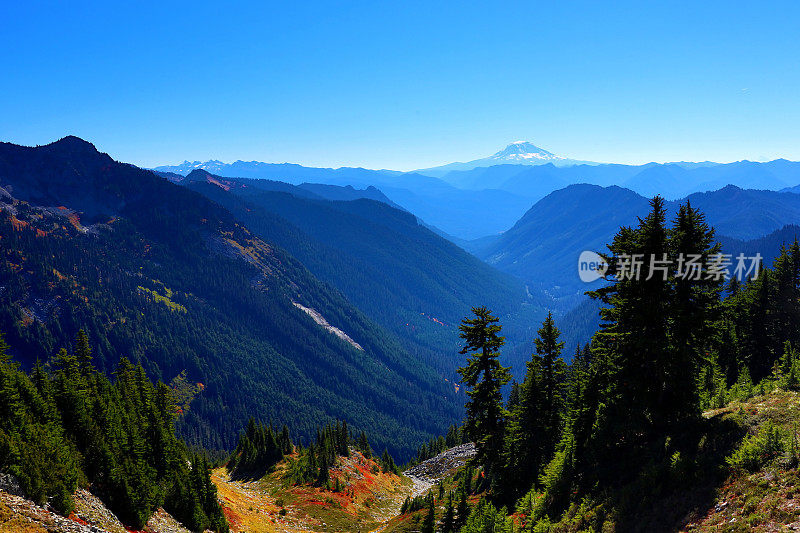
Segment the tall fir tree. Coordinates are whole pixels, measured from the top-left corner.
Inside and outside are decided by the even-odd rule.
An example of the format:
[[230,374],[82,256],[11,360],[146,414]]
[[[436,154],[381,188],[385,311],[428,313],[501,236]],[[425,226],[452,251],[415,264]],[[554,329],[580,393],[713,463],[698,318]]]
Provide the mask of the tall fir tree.
[[575,368],[577,379],[571,379],[570,408],[564,433],[556,458],[561,458],[563,464],[551,463],[547,468],[549,483],[561,491],[573,481],[559,478],[554,472],[577,471],[571,479],[580,481],[583,490],[598,484],[618,482],[636,473],[645,461],[662,459],[673,452],[699,415],[696,377],[702,367],[714,363],[709,351],[718,348],[721,312],[719,302],[724,280],[713,263],[720,260],[713,234],[701,214],[688,203],[680,208],[672,226],[668,228],[663,198],[657,197],[651,201],[650,213],[635,227],[621,227],[609,247],[609,270],[616,274],[609,284],[589,294],[601,301],[601,329],[593,337],[590,350],[586,352],[590,362],[576,361],[582,368]]
[[90,374],[94,369],[92,362],[92,352],[88,336],[82,328],[77,334],[76,337],[74,350],[76,359],[81,370],[84,374]]
[[[671,353],[662,366],[665,372],[660,399],[660,416],[667,432],[699,414],[697,391],[694,380],[702,368],[713,367],[715,363],[710,354],[719,350],[721,338],[721,296],[725,280],[723,275],[713,273],[714,264],[722,268],[724,259],[721,253],[721,245],[715,242],[714,231],[706,222],[704,215],[687,201],[679,209],[672,227],[668,233],[669,256],[679,270],[670,273],[668,280],[672,282],[669,304],[669,328]],[[687,266],[688,262],[692,258],[699,263],[699,267]]]
[[541,376],[539,380],[541,384],[543,399],[543,409],[541,415],[543,417],[548,448],[552,447],[557,439],[560,428],[560,417],[564,402],[564,390],[566,371],[566,366],[560,355],[565,343],[559,340],[560,332],[554,323],[552,312],[549,312],[538,333],[535,343],[537,355],[540,359]]
[[502,502],[511,503],[530,488],[537,479],[544,462],[550,457],[560,436],[562,412],[565,405],[566,365],[560,356],[564,345],[559,339],[560,333],[553,320],[552,313],[548,313],[535,340],[535,352],[526,364],[526,377],[519,389],[519,399],[513,403],[509,401],[510,413],[504,448],[504,474],[501,480],[494,480],[493,491]]
[[598,430],[603,433],[599,440],[607,445],[634,449],[646,443],[654,433],[665,426],[665,390],[671,356],[669,327],[670,283],[668,273],[649,271],[650,263],[667,259],[670,251],[665,221],[666,217],[663,198],[657,197],[651,201],[651,210],[636,229],[621,228],[609,248],[612,254],[610,261],[612,270],[619,274],[614,282],[592,293],[606,306],[601,308],[601,329],[594,337],[595,350],[602,362],[604,410]]
[[442,533],[454,533],[456,525],[455,513],[455,509],[453,503],[453,493],[449,491],[447,498],[445,513],[442,520]]
[[504,427],[507,413],[502,404],[501,388],[512,379],[508,368],[502,366],[499,361],[499,350],[506,340],[500,335],[501,327],[499,321],[486,307],[476,307],[471,310],[476,318],[465,318],[459,327],[464,344],[461,354],[469,354],[466,366],[458,368],[462,381],[468,388],[467,394],[469,398],[466,405],[466,419],[465,428],[469,437],[476,443],[477,452],[476,460],[484,465],[487,472],[491,476],[500,465],[504,434]]
[[458,495],[458,501],[456,511],[455,531],[459,531],[466,522],[469,515],[470,509],[467,498],[467,490],[459,490]]
[[432,491],[427,498],[427,510],[421,529],[421,533],[435,533],[435,526],[436,522],[435,513],[435,506],[434,499]]

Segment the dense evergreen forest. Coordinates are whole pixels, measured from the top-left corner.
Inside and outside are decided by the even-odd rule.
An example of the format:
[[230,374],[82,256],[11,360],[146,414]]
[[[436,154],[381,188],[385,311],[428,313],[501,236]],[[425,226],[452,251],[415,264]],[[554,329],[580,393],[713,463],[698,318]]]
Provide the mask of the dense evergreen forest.
[[[462,411],[453,389],[429,365],[407,352],[392,334],[372,322],[334,289],[316,279],[294,257],[255,236],[221,207],[200,195],[133,166],[118,163],[80,139],[69,138],[38,149],[0,144],[0,170],[4,184],[14,193],[0,198],[0,325],[15,357],[29,369],[37,358],[44,361],[84,328],[91,340],[97,369],[110,375],[124,356],[143,366],[149,377],[167,382],[183,372],[199,392],[177,424],[180,433],[193,445],[228,451],[236,445],[236,435],[251,414],[291,426],[294,435],[311,439],[320,421],[355,420],[377,445],[404,461],[414,455],[419,443],[445,431]],[[363,349],[358,349],[318,325],[313,319],[295,306],[294,301],[316,311],[332,325],[347,333]]]
[[[194,180],[191,174],[183,184],[224,206],[258,236],[287,250],[316,276],[341,290],[351,302],[400,338],[408,351],[414,353],[451,379],[457,379],[458,322],[469,310],[472,302],[484,301],[504,319],[507,338],[519,345],[536,332],[528,327],[539,321],[545,313],[540,295],[528,295],[521,281],[490,266],[420,224],[412,214],[374,200],[334,201],[298,197],[288,192],[260,189],[257,181],[216,178],[197,170],[203,181]],[[215,184],[223,180],[227,190]]]
[[141,529],[155,510],[161,506],[193,531],[228,532],[227,522],[217,501],[216,490],[210,478],[210,467],[204,458],[191,452],[175,434],[176,409],[170,389],[162,383],[155,385],[148,380],[142,367],[122,359],[114,372],[113,382],[94,368],[89,339],[81,329],[71,350],[61,348],[53,358],[36,365],[30,373],[22,372],[8,354],[8,346],[0,336],[0,471],[16,474],[27,497],[41,504],[48,502],[61,514],[69,514],[73,507],[72,495],[76,487],[90,485],[93,492],[129,527]]
[[[504,341],[498,319],[486,308],[474,308],[474,317],[462,321],[461,330],[468,362],[460,371],[468,392],[466,434],[479,448],[475,463],[484,468],[478,490],[488,496],[472,512],[463,532],[511,531],[519,527],[533,531],[568,531],[588,529],[667,530],[676,525],[656,512],[660,498],[676,490],[689,490],[721,478],[713,459],[729,452],[728,464],[758,465],[779,450],[791,448],[791,438],[773,433],[746,441],[745,451],[732,452],[717,421],[703,419],[700,412],[774,388],[797,388],[800,384],[800,247],[796,241],[780,252],[771,267],[740,283],[734,278],[727,284],[704,266],[698,276],[685,276],[673,269],[663,276],[612,277],[609,284],[591,294],[601,305],[602,326],[589,343],[576,351],[569,366],[563,362],[561,334],[551,315],[542,323],[523,383],[514,383],[506,403],[499,391],[511,378],[497,358]],[[610,272],[615,272],[620,258],[634,254],[677,260],[680,254],[699,254],[704,264],[720,250],[702,213],[685,203],[671,222],[667,222],[663,202],[658,196],[651,203],[651,212],[635,227],[622,227],[609,246]],[[513,511],[521,523],[505,519]],[[643,524],[643,516],[657,521]]]

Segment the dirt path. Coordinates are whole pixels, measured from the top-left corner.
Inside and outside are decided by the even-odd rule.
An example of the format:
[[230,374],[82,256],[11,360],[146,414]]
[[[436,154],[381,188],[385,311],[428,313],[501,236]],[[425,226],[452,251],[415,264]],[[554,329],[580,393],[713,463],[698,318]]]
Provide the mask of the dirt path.
[[380,518],[382,521],[379,527],[370,531],[370,533],[380,533],[385,530],[391,521],[393,519],[399,515],[403,503],[408,496],[412,498],[425,493],[434,485],[432,482],[410,475],[404,472],[404,476],[410,480],[411,484],[407,485],[403,491],[399,491],[392,495],[392,501],[384,507],[385,510]]
[[413,498],[420,495],[427,493],[427,491],[435,485],[433,481],[412,475],[408,471],[403,473],[407,477],[412,481],[413,485],[410,492],[409,496]]

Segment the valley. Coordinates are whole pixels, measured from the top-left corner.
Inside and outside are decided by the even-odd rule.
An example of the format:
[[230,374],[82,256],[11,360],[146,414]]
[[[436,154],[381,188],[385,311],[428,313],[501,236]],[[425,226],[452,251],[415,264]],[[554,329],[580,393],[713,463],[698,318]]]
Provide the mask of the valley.
[[[234,531],[341,532],[479,531],[490,522],[498,532],[533,526],[552,531],[614,527],[639,531],[665,524],[702,530],[740,521],[758,528],[794,520],[793,508],[767,502],[792,498],[793,478],[773,469],[796,456],[788,422],[796,420],[798,291],[796,235],[800,196],[790,191],[750,190],[732,185],[670,201],[651,200],[619,185],[566,184],[545,194],[501,234],[470,241],[446,234],[404,203],[396,188],[404,174],[349,169],[306,173],[302,167],[253,165],[251,176],[225,176],[227,166],[152,171],[117,162],[76,136],[35,148],[0,144],[0,329],[6,342],[1,392],[14,407],[0,422],[0,470],[15,473],[1,498],[0,517],[9,530],[169,532],[203,528]],[[736,286],[698,280],[684,286],[676,274],[662,286],[615,278],[587,285],[577,281],[575,262],[580,250],[692,250],[707,255],[718,243],[725,253],[762,254],[764,275]],[[420,174],[407,178],[425,191],[469,190],[484,178],[506,176],[515,189],[537,165],[515,170],[504,165],[447,171],[451,184]],[[748,514],[730,511],[731,502],[757,489],[735,461],[763,442],[779,450],[746,468],[769,469],[759,502],[741,502]],[[603,446],[630,452],[630,474],[612,483]],[[643,390],[618,388],[622,380],[681,398],[666,406]],[[688,500],[644,510],[647,501],[671,502],[689,483],[698,485]],[[661,476],[640,503],[628,496],[647,481],[650,469]],[[633,434],[602,413],[607,407],[639,424]],[[463,194],[462,222],[478,197],[491,198],[481,189]],[[62,450],[45,461],[35,432],[47,433],[47,449]],[[163,462],[155,471],[144,467],[144,445]],[[673,435],[673,418],[687,421],[691,431]],[[267,168],[287,181],[253,177]],[[82,390],[109,391],[91,403]],[[31,473],[22,456],[46,464]],[[92,466],[83,453],[109,456]],[[697,371],[696,383],[684,375],[685,367]],[[662,444],[671,456],[651,451]]]
[[771,533],[800,531],[800,256],[799,3],[781,0],[758,3],[407,2],[96,2],[4,2],[0,126],[0,533]]

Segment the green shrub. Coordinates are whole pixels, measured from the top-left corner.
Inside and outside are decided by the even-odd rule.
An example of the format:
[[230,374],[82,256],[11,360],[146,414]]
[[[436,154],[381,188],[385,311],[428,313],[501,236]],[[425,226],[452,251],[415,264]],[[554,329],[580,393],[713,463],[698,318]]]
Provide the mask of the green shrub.
[[557,509],[562,509],[567,506],[570,500],[570,492],[574,461],[574,442],[570,436],[565,441],[562,449],[556,452],[552,460],[545,466],[544,471],[540,477],[540,483],[544,490],[544,495],[540,504],[535,511],[535,518],[539,520],[548,510]]
[[739,469],[754,472],[775,459],[786,451],[788,447],[788,437],[782,429],[769,422],[761,428],[757,434],[745,438],[741,444],[725,461],[735,469]]
[[728,395],[730,400],[744,401],[750,398],[754,395],[754,387],[749,370],[745,365],[739,371],[739,375],[736,383],[731,388]]
[[460,533],[510,533],[512,530],[512,521],[506,517],[507,513],[505,508],[497,509],[485,499],[481,499],[479,503],[474,507]]

